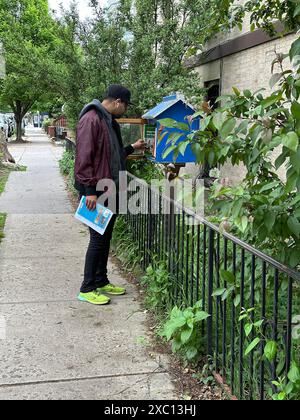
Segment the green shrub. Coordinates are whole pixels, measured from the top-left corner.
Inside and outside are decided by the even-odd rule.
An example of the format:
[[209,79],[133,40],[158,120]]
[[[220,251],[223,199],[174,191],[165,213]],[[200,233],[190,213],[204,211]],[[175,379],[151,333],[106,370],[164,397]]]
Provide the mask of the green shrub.
[[172,295],[171,291],[173,287],[173,284],[169,273],[164,263],[161,262],[157,264],[153,263],[155,264],[149,266],[146,271],[146,275],[141,279],[141,284],[145,286],[146,292],[146,299],[145,301],[147,308],[157,313],[163,314],[167,311],[170,311],[172,307]]
[[131,231],[127,222],[125,218],[119,215],[116,222],[113,233],[112,244],[114,250],[118,258],[121,262],[124,269],[131,272],[135,272],[141,262],[141,257],[139,254],[138,247],[136,243],[133,239]]
[[43,127],[46,132],[48,128],[49,127],[52,125],[53,121],[50,119],[45,119],[43,122]]
[[142,179],[149,183],[154,179],[164,179],[164,174],[163,172],[157,164],[153,163],[147,159],[145,158],[146,159],[142,159],[134,161],[128,161],[127,166],[127,170],[131,173],[138,178]]
[[74,172],[75,158],[75,156],[73,152],[65,151],[62,158],[59,163],[61,172],[65,175],[68,175]]
[[59,162],[60,169],[62,174],[66,176],[67,176],[67,182],[69,190],[75,195],[79,194],[78,193],[74,187],[75,179],[75,172],[74,174],[75,168],[75,152],[65,151],[62,158]]
[[[209,199],[211,206],[209,213],[217,217],[228,226],[227,230],[234,235],[239,235],[247,242],[292,268],[300,267],[300,102],[300,37],[293,43],[289,54],[275,54],[272,71],[277,67],[281,72],[273,74],[270,83],[272,94],[265,94],[263,88],[253,92],[249,90],[241,91],[234,86],[232,94],[220,97],[218,101],[222,105],[217,110],[209,109],[197,113],[194,117],[202,115],[201,130],[193,132],[184,143],[177,144],[175,133],[171,133],[169,143],[166,148],[165,156],[174,151],[174,157],[179,156],[187,145],[191,145],[199,164],[203,165],[207,162],[212,168],[230,164],[234,166],[243,164],[245,171],[245,177],[239,186],[233,186],[225,179],[220,179],[213,185]],[[182,125],[168,120],[160,120],[161,124],[173,130],[174,125],[179,130],[183,130]],[[290,70],[285,70],[284,60],[290,58]],[[281,180],[279,176],[279,170],[284,170],[287,176]],[[273,163],[272,154],[279,152],[278,158]]]
[[202,334],[200,326],[210,315],[202,310],[202,300],[193,306],[186,309],[179,309],[177,306],[173,308],[169,318],[165,324],[161,333],[161,336],[166,338],[167,341],[172,341],[172,351],[175,353],[180,353],[184,358],[186,362],[197,362],[203,353],[203,339],[205,338]]

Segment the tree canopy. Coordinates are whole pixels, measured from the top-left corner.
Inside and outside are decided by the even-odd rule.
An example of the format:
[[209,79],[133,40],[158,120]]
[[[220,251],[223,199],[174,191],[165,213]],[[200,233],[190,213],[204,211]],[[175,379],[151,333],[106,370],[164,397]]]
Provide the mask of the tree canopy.
[[[173,0],[120,0],[113,9],[102,9],[97,0],[90,1],[95,12],[93,17],[84,22],[80,22],[74,3],[69,11],[65,11],[59,24],[62,29],[58,32],[63,39],[60,57],[67,69],[66,88],[71,93],[76,91],[76,99],[70,95],[64,97],[69,115],[74,122],[81,106],[94,97],[102,98],[107,86],[112,83],[123,83],[132,90],[135,104],[131,111],[131,115],[141,115],[145,110],[161,100],[162,96],[178,91],[184,92],[191,102],[198,103],[203,96],[197,73],[183,67],[183,61],[186,55],[191,53],[191,46],[196,49],[220,29],[228,21],[230,1],[185,0],[180,2]],[[76,87],[71,88],[75,83]]]
[[3,105],[9,105],[14,112],[18,128],[17,136],[19,141],[21,138],[21,133],[20,128],[22,120],[26,113],[31,109],[35,102],[53,95],[51,90],[57,69],[57,65],[53,60],[51,54],[56,45],[56,41],[53,29],[53,23],[48,13],[48,0],[0,0],[0,39],[3,45],[6,68],[6,75],[1,84],[0,100]]
[[250,13],[253,27],[262,27],[270,32],[274,30],[274,15],[285,22],[287,30],[294,28],[299,22],[299,16],[295,14],[296,0],[274,1],[249,0],[240,4],[230,0],[120,0],[111,8],[103,9],[98,0],[90,0],[95,14],[85,21],[80,21],[75,1],[68,9],[62,9],[59,15],[52,15],[48,8],[48,0],[0,0],[0,39],[3,44],[6,63],[6,76],[1,85],[0,100],[3,106],[9,106],[14,112],[19,123],[28,110],[36,103],[52,109],[51,102],[59,109],[64,105],[64,110],[72,125],[76,124],[79,112],[85,103],[96,97],[101,99],[108,85],[112,83],[123,83],[132,90],[135,105],[130,111],[132,116],[142,114],[145,110],[161,100],[162,96],[178,91],[183,92],[192,103],[200,104],[204,93],[200,86],[198,74],[182,65],[185,58],[198,52],[205,43],[217,33],[241,24],[246,14]]
[[[237,234],[242,234],[243,238],[290,266],[298,267],[300,263],[300,209],[299,205],[300,177],[300,40],[299,37],[292,43],[289,54],[274,54],[274,61],[272,67],[273,75],[270,81],[271,95],[266,95],[263,88],[253,92],[249,90],[241,91],[233,86],[233,93],[219,98],[220,108],[214,111],[208,105],[199,113],[202,117],[201,129],[190,136],[186,143],[191,143],[199,163],[209,162],[211,167],[221,166],[227,163],[234,165],[244,164],[246,172],[243,182],[237,186],[231,186],[227,180],[217,180],[212,189],[210,200],[214,221],[222,224],[227,229]],[[263,27],[269,32],[271,28],[270,23],[275,17],[282,18],[282,8],[278,7],[277,14],[270,16],[274,9],[256,9],[257,2],[252,2],[255,7],[251,19],[255,27]],[[291,20],[285,22],[287,30],[296,30],[299,26],[300,8],[298,2],[285,2]],[[165,152],[166,156],[175,149],[175,157],[184,149],[184,143],[178,147],[175,139]],[[281,168],[286,169],[286,179],[280,178],[277,171]],[[290,59],[290,69],[284,70],[283,61]],[[272,155],[275,151],[280,155],[273,163]],[[245,11],[249,7],[247,2]]]

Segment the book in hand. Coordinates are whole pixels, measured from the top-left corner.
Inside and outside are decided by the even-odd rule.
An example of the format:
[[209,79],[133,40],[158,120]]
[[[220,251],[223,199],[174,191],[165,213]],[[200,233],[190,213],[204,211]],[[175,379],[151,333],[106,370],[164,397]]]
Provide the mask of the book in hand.
[[82,197],[80,204],[75,215],[75,218],[86,225],[90,227],[103,236],[110,222],[113,215],[113,212],[107,208],[97,203],[97,207],[96,210],[92,211],[89,210],[86,205],[86,197]]

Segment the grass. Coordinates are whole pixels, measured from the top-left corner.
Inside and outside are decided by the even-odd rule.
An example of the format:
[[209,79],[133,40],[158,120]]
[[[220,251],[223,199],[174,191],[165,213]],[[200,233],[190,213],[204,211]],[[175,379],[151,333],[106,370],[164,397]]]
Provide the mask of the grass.
[[26,172],[27,170],[27,166],[18,166],[14,169],[13,170],[13,171],[22,172]]
[[5,188],[6,183],[8,179],[10,171],[9,169],[4,167],[2,169],[0,166],[0,195],[2,194]]
[[[3,166],[2,167],[0,163],[0,195],[4,192],[5,188],[10,172],[13,171],[25,172],[28,168],[25,166],[19,166],[14,169],[6,168],[8,167]],[[4,236],[4,227],[7,215],[3,213],[0,213],[0,244]]]
[[4,192],[5,186],[8,179],[9,175],[11,171],[24,172],[26,172],[27,168],[26,166],[17,166],[16,168],[12,169],[3,166],[2,167],[0,162],[0,195]]
[[0,213],[0,244],[1,242],[4,237],[4,232],[3,234],[5,224],[6,218],[7,215],[2,213]]

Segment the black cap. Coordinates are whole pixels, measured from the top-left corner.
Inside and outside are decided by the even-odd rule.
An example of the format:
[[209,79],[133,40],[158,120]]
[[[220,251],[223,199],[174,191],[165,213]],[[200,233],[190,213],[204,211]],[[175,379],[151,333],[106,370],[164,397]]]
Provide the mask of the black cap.
[[133,105],[131,102],[131,93],[128,89],[121,85],[114,84],[109,87],[108,90],[106,94],[106,98],[119,99],[121,99],[121,101],[128,104],[129,105]]

